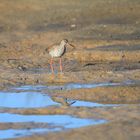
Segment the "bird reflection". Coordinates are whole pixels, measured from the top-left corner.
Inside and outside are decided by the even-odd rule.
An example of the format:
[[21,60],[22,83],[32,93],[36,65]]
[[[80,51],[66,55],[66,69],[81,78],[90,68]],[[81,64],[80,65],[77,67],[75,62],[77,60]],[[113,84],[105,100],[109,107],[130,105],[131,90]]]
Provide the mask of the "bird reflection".
[[77,101],[74,101],[70,99],[62,97],[51,97],[52,100],[56,102],[61,104],[63,106],[70,106],[76,102]]

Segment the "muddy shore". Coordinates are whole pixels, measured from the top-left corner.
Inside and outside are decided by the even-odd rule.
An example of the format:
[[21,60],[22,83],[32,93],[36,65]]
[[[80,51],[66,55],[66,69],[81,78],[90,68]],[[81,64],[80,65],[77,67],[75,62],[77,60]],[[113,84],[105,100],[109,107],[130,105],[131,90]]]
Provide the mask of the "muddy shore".
[[[1,106],[0,111],[1,115],[6,113],[9,115],[24,115],[19,117],[34,115],[36,116],[41,115],[69,115],[77,118],[104,119],[106,123],[70,129],[63,129],[59,132],[48,132],[40,133],[36,132],[31,135],[23,135],[12,139],[29,140],[35,139],[40,140],[60,140],[64,139],[73,140],[91,140],[95,139],[102,140],[140,140],[140,112],[139,108],[140,98],[140,17],[140,2],[137,0],[123,0],[119,1],[113,0],[104,1],[90,0],[85,1],[83,0],[72,1],[62,0],[59,1],[55,0],[40,1],[36,0],[23,0],[17,1],[1,0],[0,5],[0,36],[0,92],[7,94],[7,98],[11,97],[11,93],[15,92],[21,94],[27,90],[12,90],[15,88],[26,86],[45,86],[45,88],[39,89],[39,92],[45,96],[49,96],[54,101],[61,106],[46,106],[35,108],[25,108]],[[68,47],[65,54],[62,58],[63,64],[63,73],[60,73],[59,68],[58,59],[55,59],[55,74],[51,74],[49,62],[50,58],[45,49],[64,38],[68,38],[69,42],[75,45],[75,49]],[[0,131],[7,130],[29,130],[35,128],[42,128],[53,129],[56,127],[44,122],[4,122],[0,121]],[[63,100],[68,98],[70,100],[80,102],[84,100],[85,104],[90,102],[103,104],[104,106],[97,106],[91,107],[70,105]],[[37,90],[28,89],[31,94]],[[54,90],[47,87],[59,87]],[[6,96],[1,95],[1,99],[6,98]],[[69,89],[69,83],[71,87]],[[11,104],[10,100],[7,99]],[[93,86],[89,88],[86,87]]]

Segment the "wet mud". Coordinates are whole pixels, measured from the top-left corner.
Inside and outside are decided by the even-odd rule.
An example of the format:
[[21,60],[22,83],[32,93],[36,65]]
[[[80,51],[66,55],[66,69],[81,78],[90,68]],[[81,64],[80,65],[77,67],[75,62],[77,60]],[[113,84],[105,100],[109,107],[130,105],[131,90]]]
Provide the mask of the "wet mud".
[[[140,113],[139,109],[140,97],[140,11],[140,1],[123,0],[119,1],[114,0],[106,1],[79,0],[75,1],[59,0],[61,1],[53,0],[42,1],[34,0],[23,0],[17,1],[1,0],[0,5],[0,40],[0,132],[0,140],[8,139],[30,140],[35,139],[40,140],[59,140],[66,139],[71,140],[75,139],[80,140],[91,140],[95,139],[102,140],[140,140]],[[75,45],[75,48],[67,47],[65,55],[62,57],[63,73],[60,72],[59,59],[54,59],[54,74],[51,73],[50,66],[50,57],[45,50],[51,45],[55,43],[59,43],[64,38],[68,39],[70,43]]]

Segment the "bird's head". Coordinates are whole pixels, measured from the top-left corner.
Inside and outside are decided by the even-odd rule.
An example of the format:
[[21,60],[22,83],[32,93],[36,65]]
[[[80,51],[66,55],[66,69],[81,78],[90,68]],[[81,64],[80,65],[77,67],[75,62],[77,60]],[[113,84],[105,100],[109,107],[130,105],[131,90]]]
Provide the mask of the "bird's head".
[[75,47],[75,46],[69,43],[67,39],[63,39],[61,42],[62,45],[69,45],[73,47],[74,49]]
[[65,45],[68,44],[68,40],[67,39],[63,39],[61,42],[61,44]]

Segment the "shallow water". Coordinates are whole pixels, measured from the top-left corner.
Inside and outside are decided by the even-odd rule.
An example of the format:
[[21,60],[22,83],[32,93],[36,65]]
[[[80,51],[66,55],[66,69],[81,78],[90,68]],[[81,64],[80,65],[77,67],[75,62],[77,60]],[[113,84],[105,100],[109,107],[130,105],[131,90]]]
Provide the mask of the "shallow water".
[[[114,104],[103,104],[92,102],[76,100],[67,99],[67,101],[61,97],[57,97],[58,101],[57,103],[57,100],[53,100],[53,96],[52,98],[46,94],[40,93],[42,92],[28,91],[22,91],[20,92],[18,88],[18,92],[0,92],[0,107],[11,108],[36,108],[52,106],[58,106],[65,105],[60,102],[59,103],[59,99],[62,99],[64,103],[65,102],[66,102],[72,106],[77,107],[83,106],[84,107],[98,107],[113,106],[117,106]],[[30,86],[29,85],[27,89],[27,86],[26,89],[30,90]],[[34,90],[37,88],[36,86]],[[32,89],[34,88],[32,87],[31,87]]]
[[[75,83],[71,83],[64,85],[47,86],[39,85],[25,85],[27,86],[14,87],[10,89],[7,91],[0,91],[0,107],[17,108],[35,108],[53,106],[57,106],[64,105],[60,102],[54,101],[52,98],[45,93],[44,95],[44,89],[46,93],[48,89],[49,90],[68,90],[72,89],[89,88],[93,88],[103,86],[115,86],[127,84],[133,84],[132,82],[128,81],[127,82],[119,83],[103,83],[87,84]],[[71,100],[67,99],[68,103],[73,102],[72,106],[76,106],[95,107],[116,106],[113,104],[101,104],[92,102],[76,100]]]
[[[43,128],[36,128],[34,129],[12,129],[4,130],[0,130],[0,139],[5,139],[16,138],[20,137],[29,136],[35,134],[41,134],[49,132],[51,132],[51,129]],[[54,129],[54,131],[61,131],[58,129]]]
[[45,90],[69,90],[74,89],[89,88],[93,88],[105,86],[112,86],[127,85],[131,85],[136,83],[130,80],[127,81],[125,81],[121,83],[104,82],[102,83],[70,83],[62,85],[50,85],[46,86],[40,85],[28,85],[17,87],[15,87],[9,90],[12,90],[10,91],[15,90],[21,90],[19,91],[24,90],[22,91],[28,90],[39,91],[44,89]]
[[63,126],[65,128],[76,128],[89,125],[93,125],[103,123],[106,121],[104,120],[100,120],[86,119],[78,118],[68,115],[22,115],[16,114],[4,113],[0,113],[0,122],[7,123],[11,123],[28,122],[37,122],[35,123],[39,122],[42,123],[40,122],[47,123],[53,125],[61,126],[61,127]]
[[18,137],[27,136],[31,135],[35,133],[43,133],[50,132],[61,131],[67,129],[77,128],[91,125],[95,125],[105,123],[108,121],[101,119],[93,120],[95,119],[87,119],[79,118],[68,115],[22,115],[16,114],[4,113],[0,113],[0,122],[3,123],[15,123],[26,122],[24,123],[32,122],[39,123],[37,122],[46,123],[51,126],[53,126],[55,127],[45,128],[27,129],[17,129],[0,130],[0,138],[13,138]]
[[71,83],[63,85],[55,85],[51,86],[50,84],[50,86],[36,85],[35,86],[29,85],[18,87],[13,88],[14,91],[14,89],[17,90],[24,90],[22,91],[28,90],[32,90],[39,91],[44,89],[48,90],[46,89],[51,90],[68,90],[73,89],[88,88],[92,88],[104,86],[117,86],[122,84],[124,83],[112,83],[109,82],[105,83],[91,83],[87,84],[86,82],[86,84],[78,83]]
[[53,105],[55,105],[59,106],[60,104],[56,102],[55,102],[52,100],[51,99],[46,93],[46,95],[42,94],[43,93],[24,91],[26,92],[22,92],[16,93],[17,92],[12,93],[8,92],[0,92],[0,107],[17,108],[34,108],[45,107]]
[[94,102],[82,101],[76,100],[76,102],[70,106],[79,107],[108,107],[115,106],[119,106],[119,104],[102,104]]
[[[113,106],[117,106],[119,105],[109,104],[101,104],[93,102],[84,101],[78,100],[72,100],[67,98],[57,97],[50,97],[47,93],[46,95],[47,90],[68,90],[73,89],[88,88],[92,88],[100,86],[116,86],[126,84],[134,84],[130,82],[126,82],[124,83],[103,83],[89,84],[71,83],[64,85],[47,86],[39,85],[28,85],[19,87],[15,87],[11,88],[6,91],[0,91],[0,107],[7,108],[15,108],[19,109],[26,108],[26,109],[31,108],[45,108],[49,106],[60,106],[64,105],[61,101],[65,102],[65,101],[70,105],[74,107],[100,107]],[[38,123],[47,123],[49,127],[42,128],[38,127],[30,129],[27,129],[23,127],[22,129],[10,129],[10,127],[6,130],[0,130],[0,139],[6,139],[19,137],[28,136],[35,134],[49,133],[50,132],[63,131],[69,129],[78,128],[91,125],[95,125],[105,123],[108,121],[104,119],[98,119],[78,118],[73,116],[67,115],[38,115],[40,114],[34,115],[30,115],[12,114],[7,112],[4,113],[0,113],[0,123],[6,123],[4,124],[11,123],[17,124],[20,123],[27,123],[31,122]],[[57,98],[58,100],[54,99]]]

